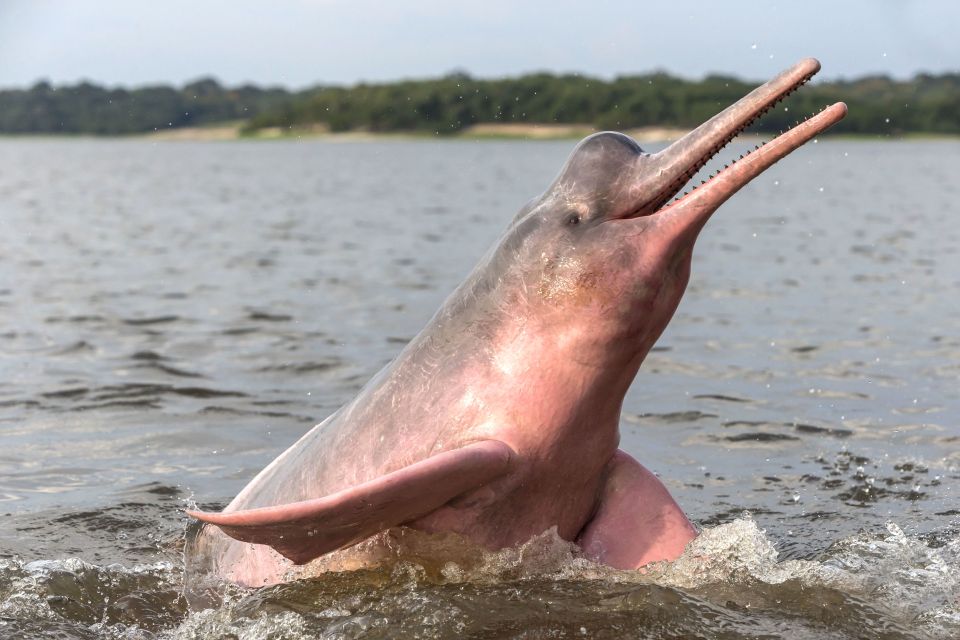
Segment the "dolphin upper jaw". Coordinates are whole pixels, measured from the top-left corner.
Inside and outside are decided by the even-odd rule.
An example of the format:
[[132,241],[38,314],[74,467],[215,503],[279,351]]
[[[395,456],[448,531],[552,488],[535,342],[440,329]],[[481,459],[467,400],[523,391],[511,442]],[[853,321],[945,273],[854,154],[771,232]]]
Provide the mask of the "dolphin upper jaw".
[[750,158],[754,171],[735,171],[726,175],[722,189],[712,182],[736,166],[737,160],[702,184],[695,186],[690,193],[699,192],[696,199],[678,208],[680,202],[686,200],[688,193],[671,202],[697,172],[743,130],[812,78],[820,70],[820,62],[813,58],[802,60],[744,97],[660,152],[648,155],[639,150],[634,162],[633,183],[623,190],[641,195],[621,205],[619,213],[610,216],[609,220],[630,220],[657,215],[669,208],[675,216],[682,209],[690,212],[694,225],[698,230],[709,216],[730,196],[772,164],[842,118],[847,108],[843,103],[835,104],[767,143],[760,145],[741,159]]

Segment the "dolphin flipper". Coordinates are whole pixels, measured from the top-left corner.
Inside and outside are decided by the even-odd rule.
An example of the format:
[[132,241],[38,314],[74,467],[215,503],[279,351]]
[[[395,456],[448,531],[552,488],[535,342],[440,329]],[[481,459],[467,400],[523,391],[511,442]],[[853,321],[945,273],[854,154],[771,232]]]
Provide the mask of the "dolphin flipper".
[[220,513],[186,511],[189,516],[219,527],[229,536],[240,541],[268,545],[297,564],[303,564],[328,552],[354,544],[378,532],[424,516],[454,499],[507,473],[515,453],[507,444],[496,440],[484,440],[453,450],[444,452],[375,479],[324,497],[270,507]]
[[623,451],[619,449],[608,464],[605,480],[596,513],[579,534],[577,541],[587,557],[597,562],[622,569],[634,569],[649,563],[664,560],[673,561],[682,554],[686,546],[698,533],[666,488],[656,476]]

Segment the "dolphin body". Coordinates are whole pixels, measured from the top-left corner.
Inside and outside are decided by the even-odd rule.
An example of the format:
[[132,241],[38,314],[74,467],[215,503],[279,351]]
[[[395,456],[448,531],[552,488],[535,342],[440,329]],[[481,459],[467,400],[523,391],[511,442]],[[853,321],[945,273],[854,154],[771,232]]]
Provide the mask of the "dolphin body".
[[621,403],[643,360],[672,317],[688,282],[694,240],[713,212],[748,181],[846,115],[846,105],[836,103],[738,160],[697,188],[671,201],[691,177],[734,136],[820,70],[819,61],[806,58],[761,86],[660,153],[646,154],[631,137],[609,131],[592,135],[578,145],[549,189],[522,208],[501,238],[416,337],[348,403],[302,437],[264,469],[219,513],[187,511],[206,524],[197,537],[220,577],[249,587],[282,582],[291,568],[400,524],[429,532],[455,532],[484,547],[496,550],[521,543],[555,526],[560,537],[578,543],[586,557],[621,569],[677,558],[697,532],[658,478],[618,448]]

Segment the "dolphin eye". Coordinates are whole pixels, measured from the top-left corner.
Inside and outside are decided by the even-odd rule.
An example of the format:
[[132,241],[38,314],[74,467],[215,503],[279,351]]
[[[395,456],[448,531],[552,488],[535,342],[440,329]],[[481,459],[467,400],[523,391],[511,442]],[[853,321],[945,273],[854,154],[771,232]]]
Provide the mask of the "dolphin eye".
[[572,212],[568,215],[566,219],[566,224],[569,226],[574,226],[578,225],[581,221],[581,217],[579,213]]

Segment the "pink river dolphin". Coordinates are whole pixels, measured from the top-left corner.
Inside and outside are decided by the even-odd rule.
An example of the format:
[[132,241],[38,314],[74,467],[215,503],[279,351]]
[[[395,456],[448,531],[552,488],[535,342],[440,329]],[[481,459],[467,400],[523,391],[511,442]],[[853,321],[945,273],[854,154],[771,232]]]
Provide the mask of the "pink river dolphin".
[[491,551],[522,543],[554,527],[561,538],[577,543],[586,557],[622,569],[677,558],[698,533],[658,477],[618,447],[621,404],[643,360],[673,315],[688,282],[694,241],[712,213],[751,179],[845,116],[847,106],[838,102],[742,157],[690,192],[674,198],[697,171],[744,128],[813,76],[821,66],[815,59],[803,59],[659,153],[646,154],[631,137],[607,131],[582,140],[548,189],[521,209],[498,242],[430,320],[426,327],[347,404],[311,430],[260,472],[221,513],[187,511],[205,524],[197,539],[221,578],[251,587],[282,582],[290,569],[399,525],[429,532],[453,532]]

